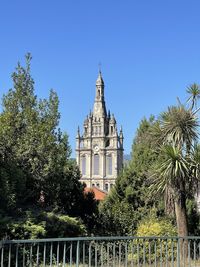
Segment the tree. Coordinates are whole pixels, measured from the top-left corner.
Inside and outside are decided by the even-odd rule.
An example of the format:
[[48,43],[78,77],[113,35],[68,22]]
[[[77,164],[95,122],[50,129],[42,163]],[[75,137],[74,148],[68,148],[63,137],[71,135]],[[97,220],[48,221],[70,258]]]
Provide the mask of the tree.
[[151,129],[156,122],[152,115],[149,120],[144,118],[141,122],[137,130],[136,136],[134,139],[132,149],[132,157],[130,162],[123,170],[117,178],[115,185],[104,202],[100,206],[100,212],[102,224],[102,228],[105,227],[106,234],[113,234],[122,235],[133,234],[135,231],[139,220],[147,214],[149,209],[152,205],[156,205],[148,195],[149,185],[150,167],[157,158],[157,154],[153,148],[154,143],[152,142]]
[[25,186],[27,177],[25,175],[21,169],[12,162],[7,162],[0,158],[0,204],[1,202],[0,209],[0,213],[5,213],[10,214],[23,202],[24,196],[26,192],[26,188]]
[[[43,208],[50,207],[60,211],[78,215],[81,209],[80,204],[83,197],[83,185],[79,182],[80,174],[78,168],[69,159],[71,152],[67,135],[62,133],[58,127],[60,116],[58,109],[59,103],[58,97],[55,91],[50,91],[49,99],[39,100],[35,94],[34,89],[34,82],[30,72],[31,55],[27,53],[26,60],[26,66],[24,67],[18,64],[16,71],[12,74],[13,83],[13,87],[7,94],[3,96],[3,111],[0,115],[0,148],[1,158],[4,163],[13,163],[24,175],[25,179],[22,183],[26,188],[26,192],[24,195],[24,205],[40,205],[39,201],[42,193],[43,201]],[[13,177],[17,186],[17,177]]]
[[194,159],[194,144],[196,143],[198,135],[198,119],[195,113],[190,109],[185,108],[183,105],[169,107],[167,112],[162,113],[159,121],[161,137],[162,141],[159,148],[161,155],[160,161],[155,168],[154,173],[155,181],[154,179],[154,184],[156,192],[162,191],[163,193],[167,188],[171,193],[175,202],[175,211],[179,237],[180,236],[187,236],[188,232],[186,206],[186,201],[189,191],[190,193],[192,188],[194,193],[194,188],[197,183],[196,163]]
[[187,92],[190,95],[187,101],[188,103],[191,102],[191,109],[195,108],[193,107],[197,108],[197,102],[200,97],[200,89],[198,84],[195,83],[191,84],[189,87],[188,85]]

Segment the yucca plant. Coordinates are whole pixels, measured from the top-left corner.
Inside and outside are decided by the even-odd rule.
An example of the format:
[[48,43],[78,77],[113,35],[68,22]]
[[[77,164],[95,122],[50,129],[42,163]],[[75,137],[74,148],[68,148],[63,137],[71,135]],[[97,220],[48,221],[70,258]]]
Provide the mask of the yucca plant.
[[198,137],[198,120],[197,113],[190,108],[186,108],[184,105],[180,104],[181,105],[169,107],[167,111],[161,114],[159,121],[159,131],[156,129],[156,135],[160,132],[160,142],[158,148],[160,159],[153,171],[153,183],[152,187],[155,192],[164,192],[168,191],[172,195],[175,205],[175,211],[178,235],[181,236],[188,236],[188,230],[187,223],[186,204],[187,194],[191,192],[197,183],[199,175],[199,166],[197,163],[195,156],[195,150]]

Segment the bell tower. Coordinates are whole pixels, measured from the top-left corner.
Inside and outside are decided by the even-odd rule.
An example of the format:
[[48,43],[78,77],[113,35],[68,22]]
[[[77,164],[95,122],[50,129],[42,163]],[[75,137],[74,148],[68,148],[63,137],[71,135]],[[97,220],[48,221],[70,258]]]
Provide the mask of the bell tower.
[[100,70],[96,82],[96,91],[93,112],[90,112],[86,118],[83,125],[83,132],[81,135],[79,128],[77,133],[76,140],[76,159],[82,175],[80,180],[85,183],[86,183],[87,187],[91,187],[96,186],[103,190],[109,191],[114,184],[118,174],[123,165],[123,133],[121,128],[120,133],[118,136],[117,124],[115,119],[114,114],[110,115],[109,111],[107,115],[105,100],[104,97],[104,83],[101,72]]

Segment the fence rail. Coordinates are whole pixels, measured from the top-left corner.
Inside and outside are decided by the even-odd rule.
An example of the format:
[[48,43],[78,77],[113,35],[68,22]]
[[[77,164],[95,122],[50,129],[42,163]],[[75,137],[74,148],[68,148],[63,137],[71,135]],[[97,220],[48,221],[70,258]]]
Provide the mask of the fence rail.
[[143,266],[148,267],[152,266],[181,267],[200,267],[200,237],[115,237],[82,237],[80,238],[63,238],[49,239],[27,240],[4,240],[0,241],[0,266],[3,267],[24,267],[29,266],[33,267],[38,266],[53,266],[72,267],[76,266],[85,267],[116,267],[126,267]]

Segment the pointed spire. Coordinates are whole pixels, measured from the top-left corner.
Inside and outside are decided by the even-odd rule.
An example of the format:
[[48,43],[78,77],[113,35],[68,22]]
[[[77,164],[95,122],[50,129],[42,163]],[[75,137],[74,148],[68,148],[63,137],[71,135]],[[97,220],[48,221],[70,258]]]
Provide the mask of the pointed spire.
[[120,130],[120,138],[123,139],[123,130],[121,125]]
[[80,136],[80,127],[78,125],[77,134],[77,138],[81,137]]
[[116,123],[116,121],[113,113],[112,112],[111,121],[112,123]]
[[105,108],[104,93],[104,82],[101,73],[101,71],[99,71],[98,77],[96,83],[96,93],[94,107],[93,112],[93,116],[96,117],[107,117],[106,106]]
[[98,77],[96,81],[96,85],[100,85],[104,86],[104,82],[102,76],[101,70],[99,70],[99,72]]

